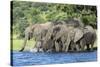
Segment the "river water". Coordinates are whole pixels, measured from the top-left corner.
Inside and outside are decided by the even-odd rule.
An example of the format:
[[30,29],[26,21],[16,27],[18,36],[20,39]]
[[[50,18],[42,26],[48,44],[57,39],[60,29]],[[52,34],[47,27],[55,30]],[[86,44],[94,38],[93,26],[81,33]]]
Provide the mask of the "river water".
[[60,64],[69,63],[82,62],[86,62],[97,61],[97,51],[89,52],[76,52],[62,53],[34,53],[26,51],[24,52],[13,51],[12,53],[11,51],[11,65],[14,66],[22,66],[33,65],[37,65],[52,64]]

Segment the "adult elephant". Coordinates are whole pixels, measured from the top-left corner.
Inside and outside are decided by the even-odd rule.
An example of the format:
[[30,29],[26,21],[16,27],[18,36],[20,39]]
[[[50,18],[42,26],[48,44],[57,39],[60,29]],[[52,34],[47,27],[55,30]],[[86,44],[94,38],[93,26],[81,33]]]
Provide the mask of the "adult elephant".
[[84,34],[83,29],[84,31],[83,27],[76,27],[78,28],[73,28],[73,29],[69,31],[69,36],[68,34],[69,38],[69,41],[68,42],[70,43],[69,47],[71,51],[76,51],[74,50],[79,51],[80,51],[80,45],[76,43],[83,37]]
[[[46,35],[43,39],[43,43],[42,47],[45,52],[50,52],[54,51],[55,48],[53,47],[55,47],[54,45],[54,41],[53,37],[54,39],[53,33],[54,35],[53,29],[55,26],[56,25],[52,26],[52,27],[48,29],[48,31]],[[53,49],[53,48],[54,48],[54,49]]]
[[[55,44],[56,42],[55,46],[57,46],[57,43],[59,45],[58,48],[59,48],[58,50],[59,52],[59,50],[63,51],[67,52],[69,48],[71,43],[72,43],[75,33],[78,33],[76,35],[80,34],[78,32],[82,31],[80,30],[79,30],[76,32],[74,31],[76,27],[76,29],[81,29],[85,26],[84,25],[79,19],[70,19],[68,20],[58,21],[59,24],[60,22],[60,25],[56,26],[55,25],[55,29],[59,29],[55,31],[57,31],[57,32],[55,36]],[[80,35],[79,38],[77,36],[75,39],[77,42],[81,37]],[[77,49],[78,50],[79,50],[78,46]],[[59,47],[60,46],[61,48],[61,50]],[[61,23],[62,23],[63,24],[61,24]]]
[[93,46],[96,39],[96,33],[92,26],[87,25],[86,27],[85,25],[85,27],[81,29],[82,28],[76,28],[73,30],[74,34],[75,35],[71,37],[73,37],[71,43],[71,49],[74,50],[74,48],[78,51],[84,51],[86,46],[88,51],[89,50],[91,50],[89,49],[93,50]]
[[[44,49],[46,50],[51,49],[49,50],[55,49],[56,52],[63,51],[67,52],[71,41],[72,41],[74,36],[74,31],[73,33],[74,28],[84,27],[83,26],[83,24],[77,20],[78,21],[74,20],[70,20],[68,21],[64,22],[66,21],[57,21],[55,25],[49,30],[45,40],[44,42],[46,42],[42,45],[44,45]],[[80,39],[79,37],[77,40]]]
[[[23,51],[26,45],[27,41],[28,40],[29,40],[34,36],[36,42],[39,42],[37,41],[42,41],[42,39],[46,34],[47,30],[52,26],[52,23],[50,22],[46,22],[48,23],[38,24],[34,24],[30,26],[25,29],[25,36],[23,44],[20,50],[18,51]],[[34,45],[36,46],[37,44],[37,43]]]
[[45,38],[46,38],[44,42],[43,46],[45,50],[52,50],[58,52],[62,51],[66,51],[67,53],[69,45],[71,40],[71,36],[73,35],[69,35],[72,33],[68,33],[73,29],[75,28],[71,26],[69,26],[69,27],[63,24],[61,24],[63,25],[59,24],[54,26],[48,31],[48,33]]
[[[54,39],[53,40],[55,41],[55,49],[56,51],[59,52],[59,51],[65,51],[65,48],[67,48],[66,46],[68,46],[69,42],[66,42],[69,38],[68,37],[69,30],[68,27],[66,27],[66,25],[56,25],[53,30],[55,32],[53,34]],[[66,43],[65,42],[66,42]]]
[[[55,37],[56,41],[60,42],[59,41],[62,41],[59,43],[62,43],[61,47],[62,45],[62,51],[67,52],[68,52],[69,48],[71,47],[72,48],[71,44],[73,44],[74,46],[73,40],[78,41],[81,37],[82,36],[76,37],[75,36],[83,33],[78,33],[83,30],[80,30],[79,26],[78,28],[72,27],[74,26],[69,26],[63,25],[62,30],[56,34],[56,39]],[[77,47],[76,49],[78,50],[80,48]],[[77,31],[78,32],[75,31],[76,29]],[[79,30],[78,31],[78,29],[79,29]],[[59,39],[60,39],[61,40],[59,40]],[[76,45],[75,44],[75,46],[76,46]]]
[[[58,43],[58,39],[60,36],[61,35],[63,34],[59,32],[64,30],[63,27],[66,27],[62,25],[64,24],[57,24],[53,26],[48,30],[48,31],[45,37],[44,38],[43,43],[43,47],[44,51],[48,51],[46,52],[50,51],[53,52],[51,51],[56,51],[57,52],[61,51],[60,46],[62,45]],[[59,37],[58,35],[57,37],[57,33],[59,33]],[[60,41],[60,40],[59,39],[59,41]]]
[[79,43],[81,47],[82,51],[86,50],[85,49],[85,46],[88,47],[86,49],[89,50],[93,51],[91,50],[93,50],[94,43],[96,39],[96,33],[92,26],[89,26],[89,25],[85,27],[84,30],[83,35],[81,36],[83,36],[79,41]]
[[[53,31],[54,31],[53,34],[53,38],[54,36],[53,40],[55,41],[55,50],[59,52],[60,51],[68,52],[69,48],[70,47],[72,46],[70,46],[72,43],[74,39],[76,43],[79,39],[80,41],[80,38],[83,36],[79,34],[83,34],[84,33],[80,33],[83,31],[80,29],[84,28],[80,26],[76,27],[75,28],[76,25],[75,22],[72,22],[72,26],[71,24],[66,24],[58,25],[54,26]],[[78,46],[76,49],[79,50]],[[77,35],[80,35],[80,36],[77,37]],[[73,42],[73,44],[74,44],[74,43]],[[75,44],[75,46],[76,46],[76,45]],[[74,24],[75,24],[75,25],[74,25]]]

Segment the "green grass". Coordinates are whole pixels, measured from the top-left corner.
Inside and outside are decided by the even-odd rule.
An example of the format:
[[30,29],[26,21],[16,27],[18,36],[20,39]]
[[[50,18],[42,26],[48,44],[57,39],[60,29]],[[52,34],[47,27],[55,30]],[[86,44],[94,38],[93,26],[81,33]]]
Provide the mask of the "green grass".
[[[15,38],[18,36],[16,35],[14,35],[11,46],[12,46],[11,50],[16,50],[16,51],[20,50],[23,44],[24,40],[25,39],[19,39]],[[35,43],[34,39],[27,41],[27,46],[26,44],[25,50],[28,50],[34,47]],[[97,40],[94,44],[94,48],[98,47],[97,46]]]
[[[12,50],[16,50],[16,51],[20,50],[23,44],[24,40],[25,39],[17,39],[17,35],[13,35],[13,38],[11,46],[12,46],[11,49]],[[33,40],[28,40],[26,44],[25,50],[29,50],[30,48],[34,47],[35,43],[36,42],[32,39]]]
[[[10,49],[15,50],[20,50],[23,44],[24,40],[20,39],[21,40],[17,39],[13,39],[15,40],[12,40],[12,48]],[[35,41],[33,40],[29,40],[31,41],[27,41],[27,46],[26,44],[25,50],[29,50],[30,48],[34,47]]]

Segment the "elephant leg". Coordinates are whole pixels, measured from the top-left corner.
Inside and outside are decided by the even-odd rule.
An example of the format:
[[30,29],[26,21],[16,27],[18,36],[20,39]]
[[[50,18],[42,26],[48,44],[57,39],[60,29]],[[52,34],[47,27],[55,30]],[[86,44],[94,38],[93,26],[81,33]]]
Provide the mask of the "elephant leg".
[[62,51],[65,52],[66,46],[66,40],[62,39],[61,42],[62,40]]
[[76,51],[80,51],[79,45],[77,43],[76,46]]
[[65,51],[65,45],[63,43],[62,51]]
[[79,50],[83,51],[85,50],[85,48],[86,44],[84,40],[82,40],[84,39],[80,40],[80,45],[81,49]]
[[71,48],[71,51],[74,51],[74,46],[72,44],[70,48]]
[[69,50],[71,51],[75,50],[73,48],[72,42],[69,46]]
[[70,46],[66,46],[65,52],[68,52],[68,47]]
[[87,45],[87,51],[91,50],[90,49],[90,45],[89,44],[85,44]]
[[68,52],[69,46],[71,42],[71,39],[69,37],[67,41],[65,44],[65,52]]
[[74,51],[75,45],[73,41],[71,41],[70,46],[69,44],[71,51]]
[[93,45],[95,44],[91,44],[91,46],[90,50],[93,51]]
[[62,42],[59,42],[59,43],[60,48],[59,46],[60,50],[61,52],[62,50],[63,45]]
[[65,43],[66,47],[65,48],[65,52],[69,52],[68,51],[70,43]]
[[59,49],[59,45],[55,40],[55,46],[56,52],[59,52],[60,48]]
[[38,50],[38,52],[44,51],[42,49],[42,41],[40,40],[38,41],[37,41],[35,46]]

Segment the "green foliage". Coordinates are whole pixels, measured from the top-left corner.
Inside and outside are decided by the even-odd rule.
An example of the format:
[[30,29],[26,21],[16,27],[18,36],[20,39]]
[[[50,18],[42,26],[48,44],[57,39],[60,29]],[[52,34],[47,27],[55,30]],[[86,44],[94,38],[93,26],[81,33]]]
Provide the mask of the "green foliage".
[[13,1],[12,4],[13,7],[11,11],[12,11],[13,17],[12,15],[13,19],[12,18],[13,22],[13,33],[20,34],[18,35],[24,36],[21,34],[23,34],[26,27],[31,24],[36,23],[44,23],[48,21],[63,20],[71,18],[81,18],[81,21],[86,24],[92,24],[92,25],[96,24],[97,16],[96,6],[81,5],[65,4],[45,3],[30,2],[20,1]]

